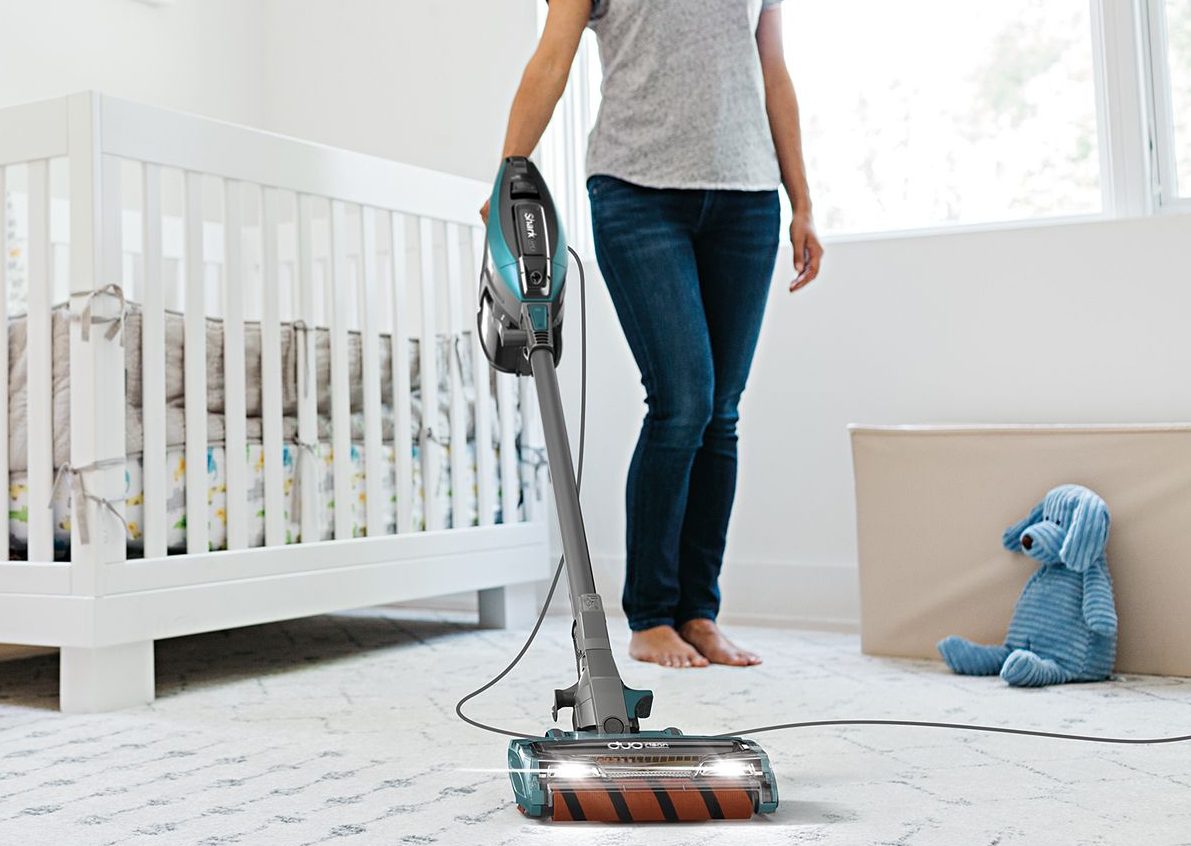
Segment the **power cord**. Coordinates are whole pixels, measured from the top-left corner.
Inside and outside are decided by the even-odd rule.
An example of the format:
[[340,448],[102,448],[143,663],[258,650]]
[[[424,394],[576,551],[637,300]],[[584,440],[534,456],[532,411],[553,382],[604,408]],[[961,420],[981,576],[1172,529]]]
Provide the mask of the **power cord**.
[[[513,658],[497,675],[481,686],[463,696],[456,704],[455,713],[463,721],[477,728],[494,733],[512,737],[533,739],[537,736],[514,731],[482,723],[466,715],[462,708],[467,702],[490,689],[506,677],[519,663],[534,641],[546,617],[564,568],[564,559],[561,555],[538,617],[521,648]],[[585,271],[582,261],[574,249],[568,246],[568,251],[578,267],[580,286],[581,361],[581,390],[579,438],[576,473],[576,487],[581,491],[584,465],[587,401],[587,324]]]
[[[1191,741],[1191,735],[1151,738],[1124,738],[1084,735],[971,724],[924,721],[869,719],[841,719],[782,723],[717,734],[717,738],[744,736],[774,731],[826,727],[869,726],[889,726],[939,729],[1012,735],[1107,744],[1134,745],[1157,745]],[[564,568],[564,559],[560,556],[544,602],[535,623],[522,646],[510,662],[492,679],[464,696],[456,703],[455,713],[463,721],[482,730],[515,738],[540,739],[542,735],[534,735],[493,726],[475,720],[463,712],[464,705],[500,682],[518,665],[534,641],[546,617]],[[581,362],[581,396],[578,452],[576,474],[577,486],[581,491],[585,446],[587,399],[587,325],[585,272],[582,261],[574,249],[567,246],[578,267],[580,284]]]
[[1109,744],[1148,745],[1165,744],[1191,741],[1191,735],[1151,738],[1121,738],[1072,734],[983,725],[924,721],[868,719],[841,719],[798,722],[769,725],[715,735],[715,737],[726,737],[750,735],[778,730],[841,726],[888,726],[929,728],[1003,734]]

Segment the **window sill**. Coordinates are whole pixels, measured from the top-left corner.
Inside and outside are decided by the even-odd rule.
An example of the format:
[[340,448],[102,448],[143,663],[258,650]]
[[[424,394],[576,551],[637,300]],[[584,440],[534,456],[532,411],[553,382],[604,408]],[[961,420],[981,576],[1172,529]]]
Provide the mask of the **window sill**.
[[1176,203],[1168,204],[1151,214],[1141,215],[1113,215],[1106,213],[1049,217],[1023,220],[950,225],[883,231],[823,234],[822,239],[825,244],[862,243],[962,235],[1021,231],[1099,223],[1131,221],[1174,215],[1184,215],[1191,219],[1191,199],[1182,199]]
[[975,234],[1067,226],[1119,219],[1104,212],[1087,214],[961,224],[948,224],[900,229],[832,233],[822,234],[823,242],[833,244],[928,238],[951,235]]

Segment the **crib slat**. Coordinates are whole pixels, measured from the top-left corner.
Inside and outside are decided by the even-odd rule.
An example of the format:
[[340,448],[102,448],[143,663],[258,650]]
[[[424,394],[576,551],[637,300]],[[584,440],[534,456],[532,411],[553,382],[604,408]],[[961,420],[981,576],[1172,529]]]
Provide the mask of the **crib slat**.
[[498,411],[500,418],[500,468],[502,511],[502,522],[507,523],[518,522],[517,508],[520,492],[520,485],[516,447],[516,416],[515,398],[517,390],[517,377],[512,374],[497,373],[497,389]]
[[186,517],[187,551],[191,553],[207,552],[209,548],[208,516],[206,334],[205,307],[205,274],[203,216],[203,175],[188,171],[185,175],[185,235],[186,273],[184,335],[184,361]]
[[47,161],[39,161],[28,164],[28,285],[27,354],[28,404],[27,413],[29,534],[28,555],[30,561],[53,561],[53,523],[51,510],[46,507],[50,500],[53,469],[53,438],[45,436],[52,431],[52,360],[49,221],[49,173]]
[[[68,160],[70,209],[69,284],[73,312],[81,318],[89,302],[96,318],[119,318],[119,311],[109,294],[94,294],[108,284],[123,284],[120,183],[121,163],[113,157],[103,158],[98,141],[99,101],[97,95],[80,95],[69,98],[69,145]],[[69,404],[71,413],[69,463],[82,475],[71,480],[84,481],[89,495],[105,498],[116,512],[122,512],[121,495],[125,488],[125,360],[117,325],[103,324],[84,341],[82,321],[72,321],[69,326]],[[72,497],[70,590],[74,595],[103,596],[108,566],[126,558],[126,539],[109,515],[84,497]],[[44,438],[48,428],[31,427],[31,438]],[[52,252],[48,268],[51,280],[58,253]],[[82,542],[84,524],[92,528],[87,544]],[[38,345],[30,343],[30,356],[39,354]],[[40,512],[44,501],[30,506]]]
[[[9,467],[9,398],[8,394],[9,374],[8,335],[8,288],[7,269],[9,250],[7,235],[9,222],[7,217],[6,186],[6,167],[0,163],[0,481],[4,486],[3,490],[8,491]],[[4,551],[3,560],[8,561],[10,553],[9,535],[6,531],[4,538],[0,538],[0,547]],[[9,504],[10,500],[6,498],[5,503]]]
[[386,524],[385,514],[386,508],[382,492],[382,441],[379,348],[377,301],[376,209],[366,206],[361,208],[361,245],[362,253],[359,294],[357,298],[360,312],[364,414],[365,481],[366,533],[370,536],[385,534]]
[[244,316],[244,183],[228,180],[225,185],[223,296],[224,330],[224,386],[227,543],[228,550],[245,549],[248,543],[248,482],[245,339]]
[[[82,403],[83,413],[93,417],[96,436],[94,444],[79,438],[79,428],[71,427],[71,460],[75,465],[110,457],[127,460],[125,431],[125,359],[122,334],[108,341],[102,323],[99,331],[92,331],[90,347],[82,344],[78,326],[71,326],[71,371],[87,382],[93,400]],[[122,161],[114,156],[101,156],[101,174],[100,257],[97,276],[82,282],[73,267],[71,273],[72,292],[80,284],[87,289],[115,283],[125,291],[122,183]],[[128,537],[122,526],[112,524],[112,516],[99,511],[94,504],[76,502],[72,505],[72,550],[80,549],[73,542],[79,540],[77,525],[79,508],[88,508],[92,521],[103,521],[103,529],[93,535],[97,562],[109,563],[126,558]],[[112,466],[87,473],[88,491],[110,500],[113,509],[122,517],[125,513],[126,466]],[[120,306],[110,296],[93,303],[95,314],[120,318]],[[97,405],[114,414],[101,421],[101,414],[91,412]],[[89,371],[76,364],[76,356],[84,359],[93,370]],[[105,448],[106,435],[114,435],[110,450]],[[113,418],[120,427],[111,433]],[[79,401],[72,395],[72,407]]]
[[350,394],[349,371],[348,306],[349,285],[347,209],[341,201],[331,201],[332,254],[331,271],[329,276],[331,312],[331,387],[334,499],[334,539],[350,539],[353,535],[350,485],[351,471]]
[[165,413],[166,401],[164,284],[162,254],[162,223],[161,166],[149,163],[142,169],[142,227],[144,272],[142,323],[142,401],[143,435],[142,472],[144,554],[146,558],[164,557],[167,553],[167,473]]
[[[495,455],[492,437],[493,412],[490,379],[490,366],[484,354],[478,333],[473,333],[473,363],[476,392],[475,438],[478,485],[478,509],[480,525],[488,525],[493,522],[496,491],[492,482],[495,469]],[[472,254],[475,258],[474,267],[483,260],[485,230],[481,227],[471,227]]]
[[280,195],[276,189],[264,188],[262,221],[263,239],[263,304],[261,328],[262,358],[262,421],[264,457],[265,521],[266,546],[276,546],[285,544],[285,523],[283,507],[282,402],[280,311],[280,285],[277,229],[280,217]]
[[470,495],[469,486],[464,484],[467,477],[468,458],[466,425],[467,405],[464,393],[463,377],[457,344],[461,343],[463,330],[462,297],[463,276],[461,262],[461,224],[446,223],[446,241],[449,343],[448,366],[450,391],[450,442],[449,453],[452,477],[452,511],[454,528],[470,525],[467,505]]
[[[317,396],[316,338],[314,330],[316,321],[312,234],[313,198],[302,194],[298,199],[298,242],[299,318],[307,330],[297,333],[298,353],[298,438],[301,443],[312,446],[318,443],[317,416]],[[321,512],[318,507],[322,470],[320,462],[305,449],[298,449],[294,457],[296,478],[300,478],[301,538],[304,543],[321,539]]]
[[422,419],[420,438],[423,472],[423,490],[425,501],[426,529],[433,530],[445,528],[445,517],[437,493],[440,484],[441,462],[441,448],[434,440],[442,440],[446,433],[438,430],[438,390],[436,280],[433,241],[433,221],[420,217],[420,280],[422,296],[422,318],[420,352],[420,380]]
[[410,325],[408,286],[409,286],[405,216],[390,212],[392,280],[391,300],[393,312],[391,340],[393,369],[394,446],[396,467],[395,488],[397,500],[397,529],[400,533],[413,531],[413,496],[410,390],[410,364],[409,349]]

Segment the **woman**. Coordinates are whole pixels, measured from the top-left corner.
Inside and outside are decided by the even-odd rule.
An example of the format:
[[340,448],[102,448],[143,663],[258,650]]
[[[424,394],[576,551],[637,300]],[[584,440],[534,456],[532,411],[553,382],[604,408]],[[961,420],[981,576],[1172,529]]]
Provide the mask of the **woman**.
[[647,412],[627,478],[627,569],[623,603],[632,631],[631,656],[671,667],[699,667],[714,663],[748,666],[761,658],[732,644],[715,624],[720,602],[718,580],[735,487],[737,406],[752,360],[776,258],[780,224],[778,185],[784,186],[794,213],[790,230],[796,275],[789,287],[793,293],[818,275],[823,249],[815,233],[802,153],[797,101],[783,55],[779,0],[553,0],[539,44],[525,71],[510,114],[503,156],[528,156],[538,144],[564,87],[585,26],[597,33],[604,74],[601,105],[588,150],[588,181],[597,259],[647,392]]

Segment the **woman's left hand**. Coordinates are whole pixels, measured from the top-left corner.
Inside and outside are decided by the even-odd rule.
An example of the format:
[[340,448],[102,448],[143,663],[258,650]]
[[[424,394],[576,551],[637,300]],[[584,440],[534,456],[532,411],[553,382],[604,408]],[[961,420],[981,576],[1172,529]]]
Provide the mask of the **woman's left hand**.
[[815,279],[819,272],[824,250],[815,230],[813,219],[809,213],[796,213],[790,227],[790,236],[793,247],[796,277],[790,284],[789,291],[793,292],[803,288]]

